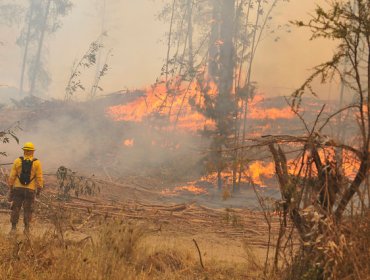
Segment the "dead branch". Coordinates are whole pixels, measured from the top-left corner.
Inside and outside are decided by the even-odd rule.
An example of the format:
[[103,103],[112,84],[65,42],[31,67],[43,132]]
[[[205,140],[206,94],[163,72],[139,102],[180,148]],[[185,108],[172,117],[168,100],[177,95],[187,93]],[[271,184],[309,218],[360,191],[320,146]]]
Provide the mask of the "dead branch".
[[197,249],[200,261],[200,263],[203,269],[205,269],[203,262],[201,253],[198,245],[195,239],[193,239],[193,241]]
[[328,117],[318,130],[318,132],[321,132],[330,121],[333,118],[345,111],[353,108],[357,108],[360,106],[357,104],[352,104],[350,105],[345,107],[337,111]]

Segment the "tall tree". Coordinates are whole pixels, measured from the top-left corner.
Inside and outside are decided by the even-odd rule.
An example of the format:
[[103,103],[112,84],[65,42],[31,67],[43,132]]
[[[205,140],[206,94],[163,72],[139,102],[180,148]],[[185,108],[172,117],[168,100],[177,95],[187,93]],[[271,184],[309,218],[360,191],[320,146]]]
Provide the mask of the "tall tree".
[[13,0],[15,1],[5,0],[1,0],[0,3],[0,24],[2,24],[6,25],[10,27],[20,23],[21,20],[24,13],[24,9],[21,3],[17,3],[20,1]]
[[47,22],[49,17],[50,9],[51,4],[52,0],[47,0],[42,21],[39,39],[38,42],[37,50],[33,64],[31,70],[32,68],[30,80],[31,83],[30,88],[30,92],[29,90],[30,95],[33,95],[35,90],[36,82],[38,76],[40,71],[41,57],[42,52],[43,48],[45,35],[47,28]]
[[210,96],[208,92],[205,92],[208,100],[215,99],[211,102],[207,102],[205,111],[207,117],[214,120],[216,125],[215,129],[211,132],[213,135],[213,140],[212,148],[214,151],[213,159],[215,162],[217,173],[218,183],[218,187],[222,189],[222,172],[225,167],[225,163],[222,150],[228,145],[228,141],[233,131],[233,117],[236,109],[234,105],[232,92],[233,86],[235,64],[234,53],[234,34],[233,34],[235,19],[235,1],[231,0],[217,1],[212,1],[213,9],[213,15],[220,20],[214,23],[211,32],[215,41],[210,41],[210,77],[214,80],[217,85],[218,92],[215,97]]
[[66,16],[72,8],[72,3],[68,0],[29,0],[29,5],[27,14],[25,19],[26,23],[17,41],[20,46],[24,47],[21,72],[20,87],[20,93],[24,92],[24,82],[26,74],[26,68],[28,67],[29,88],[29,93],[33,94],[44,91],[47,87],[50,81],[50,77],[48,72],[46,69],[43,56],[45,48],[45,39],[46,35],[56,32],[61,26],[60,17]]
[[[222,172],[228,170],[233,172],[233,189],[237,190],[237,176],[238,170],[242,175],[243,165],[239,163],[246,159],[242,152],[228,152],[238,145],[245,139],[246,127],[246,116],[243,123],[243,114],[247,115],[247,102],[253,95],[254,84],[252,80],[252,74],[253,62],[259,42],[268,22],[271,18],[271,13],[278,0],[272,2],[260,0],[205,0],[175,0],[169,2],[161,15],[170,23],[170,31],[168,35],[168,44],[166,60],[162,72],[163,79],[159,79],[158,83],[165,82],[167,90],[158,109],[159,113],[166,113],[169,120],[175,114],[175,127],[179,116],[188,101],[196,110],[213,123],[213,127],[208,126],[204,129],[204,133],[211,141],[211,150],[205,160],[209,172],[217,172],[219,189],[223,180]],[[181,107],[174,108],[177,99],[181,100]],[[190,92],[195,86],[201,93]]]
[[22,62],[21,71],[21,75],[19,89],[21,95],[23,94],[24,88],[24,79],[26,67],[26,64],[28,56],[29,47],[31,35],[31,25],[32,27],[31,21],[32,21],[35,8],[33,2],[31,2],[29,10],[28,20],[27,29],[24,42],[24,50]]

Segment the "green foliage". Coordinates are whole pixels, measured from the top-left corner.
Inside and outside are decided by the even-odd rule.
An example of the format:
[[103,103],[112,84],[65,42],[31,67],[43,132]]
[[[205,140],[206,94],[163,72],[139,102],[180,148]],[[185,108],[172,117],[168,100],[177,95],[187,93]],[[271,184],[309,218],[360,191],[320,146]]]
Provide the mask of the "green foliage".
[[[303,95],[307,92],[317,96],[312,86],[312,82],[318,78],[323,83],[330,81],[336,76],[339,76],[342,82],[354,92],[360,100],[366,86],[366,77],[363,76],[360,69],[367,66],[370,42],[369,38],[370,34],[370,5],[364,1],[357,1],[329,1],[329,7],[324,9],[323,7],[317,6],[315,13],[307,23],[300,20],[291,22],[297,26],[311,29],[311,40],[313,40],[321,38],[338,41],[339,43],[335,53],[333,55],[332,59],[315,67],[312,75],[304,82],[302,86],[293,93],[293,107],[299,107]],[[348,68],[344,71],[340,68],[344,65]]]
[[109,50],[106,57],[104,65],[103,65],[100,70],[99,68],[97,73],[93,84],[90,91],[90,97],[93,98],[95,97],[97,90],[102,91],[103,91],[103,88],[100,86],[99,85],[101,78],[105,76],[107,73],[109,69],[107,62],[109,57],[111,56],[111,50]]
[[[12,139],[18,143],[19,145],[19,140],[17,137],[15,132],[19,129],[18,123],[15,127],[1,131],[0,132],[0,143],[1,143],[5,144],[10,142]],[[0,156],[7,156],[6,152],[0,151]]]
[[[96,64],[97,57],[98,51],[104,46],[100,41],[100,36],[99,39],[91,43],[87,51],[78,62],[74,63],[70,77],[67,85],[65,91],[65,100],[70,100],[75,94],[79,90],[85,91],[85,87],[81,81],[81,77],[83,70],[91,67]],[[107,72],[108,67],[104,65],[103,69],[102,69],[100,74],[103,75]],[[104,36],[105,34],[101,35]]]

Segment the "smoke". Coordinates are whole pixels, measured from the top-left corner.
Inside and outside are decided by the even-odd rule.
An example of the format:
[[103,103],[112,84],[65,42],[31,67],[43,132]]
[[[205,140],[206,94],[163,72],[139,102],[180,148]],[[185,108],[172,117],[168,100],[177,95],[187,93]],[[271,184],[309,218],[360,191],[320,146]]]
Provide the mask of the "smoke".
[[[108,51],[112,49],[113,58],[108,61],[109,71],[100,84],[105,92],[112,92],[125,88],[141,88],[152,83],[159,74],[166,51],[164,34],[168,31],[168,24],[157,20],[156,16],[163,6],[163,1],[106,1],[105,11],[102,10],[101,2],[84,0],[74,1],[74,6],[70,14],[63,19],[63,26],[57,33],[47,39],[48,61],[53,80],[47,96],[57,98],[63,97],[72,64],[84,54],[90,43],[96,39],[103,30],[107,30],[108,36],[104,43],[105,47],[102,56],[103,60]],[[309,42],[309,30],[299,29],[291,27],[290,32],[282,31],[267,34],[263,37],[256,54],[253,71],[252,80],[257,82],[259,87],[267,96],[280,95],[288,95],[303,82],[308,75],[311,68],[317,64],[330,58],[335,42],[319,41]],[[0,26],[0,31],[3,35],[1,40],[4,45],[0,47],[0,62],[2,66],[0,70],[1,84],[17,87],[19,82],[21,59],[21,50],[14,45],[22,25],[12,27]],[[278,5],[272,16],[272,27],[286,24],[291,20],[299,19],[306,20],[309,12],[314,10],[316,2],[321,4],[325,1],[299,0],[293,0],[289,2],[284,1]],[[331,89],[324,88],[320,93],[323,98],[335,98],[336,87]],[[83,81],[88,89],[93,80],[92,76]],[[330,89],[334,94],[329,94]]]
[[8,162],[23,154],[21,148],[24,142],[32,141],[36,147],[35,157],[42,162],[45,173],[55,173],[59,166],[65,166],[86,175],[110,176],[116,178],[123,178],[128,174],[162,175],[166,174],[166,180],[177,180],[200,173],[199,169],[194,167],[198,165],[201,158],[201,146],[206,147],[207,143],[201,137],[185,132],[169,132],[161,122],[157,122],[154,127],[146,122],[136,123],[122,121],[118,122],[110,118],[106,112],[109,105],[101,100],[97,102],[74,103],[48,102],[33,110],[20,113],[19,109],[13,110],[19,119],[24,119],[20,123],[21,130],[15,132],[20,141],[19,145],[14,141],[1,147],[8,155],[7,159],[1,158],[2,162]]

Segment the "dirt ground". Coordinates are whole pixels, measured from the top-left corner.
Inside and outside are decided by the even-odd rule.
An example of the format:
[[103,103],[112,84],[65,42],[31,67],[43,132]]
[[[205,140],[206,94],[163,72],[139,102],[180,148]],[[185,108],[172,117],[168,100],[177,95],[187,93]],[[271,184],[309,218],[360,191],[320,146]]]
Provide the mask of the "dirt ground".
[[[268,228],[262,213],[256,209],[252,210],[247,207],[233,207],[233,203],[238,206],[243,202],[247,205],[252,205],[247,203],[252,197],[251,191],[245,191],[238,197],[224,201],[220,193],[214,190],[212,194],[200,196],[189,194],[185,194],[174,197],[163,196],[160,188],[149,189],[133,184],[112,183],[104,183],[102,193],[95,197],[75,197],[67,202],[61,202],[56,199],[56,188],[52,187],[44,192],[43,196],[38,199],[32,233],[40,236],[46,232],[54,229],[54,225],[50,220],[49,208],[68,213],[68,220],[65,230],[65,239],[78,241],[89,236],[93,237],[97,227],[104,226],[104,221],[107,217],[129,221],[145,225],[149,233],[146,239],[146,248],[150,250],[158,245],[166,247],[179,248],[192,253],[196,258],[198,253],[194,241],[195,240],[199,246],[204,262],[217,261],[228,263],[242,263],[252,254],[257,261],[262,262],[266,255],[268,235]],[[9,210],[2,208],[0,215],[0,230],[2,234],[6,234],[10,231]],[[23,222],[21,218],[18,227],[18,236],[22,239]],[[55,181],[51,175],[46,180],[46,186],[54,186]],[[273,233],[276,234],[279,219],[273,218]]]

